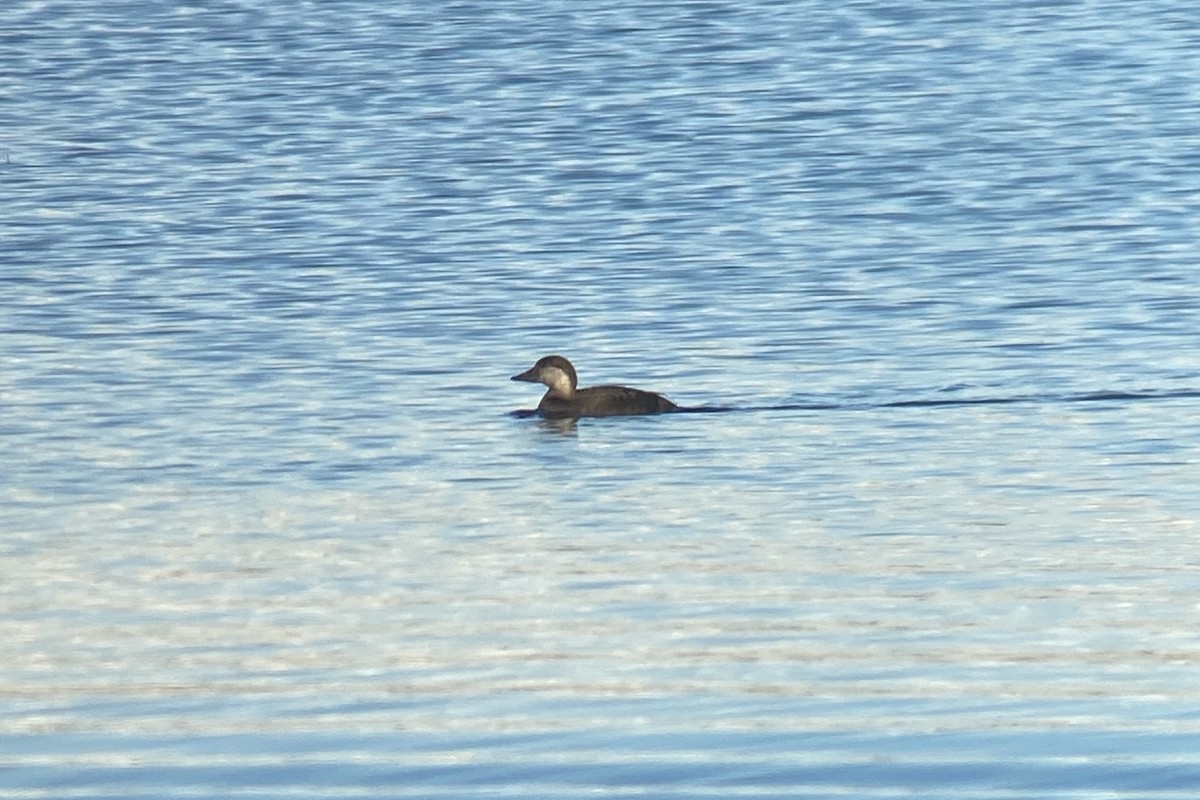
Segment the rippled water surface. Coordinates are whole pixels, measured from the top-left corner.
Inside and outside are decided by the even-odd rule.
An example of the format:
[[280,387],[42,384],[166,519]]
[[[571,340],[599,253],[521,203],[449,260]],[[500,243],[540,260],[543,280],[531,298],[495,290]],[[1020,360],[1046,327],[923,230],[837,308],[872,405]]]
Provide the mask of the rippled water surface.
[[[16,797],[314,797],[1193,798],[1200,783],[1200,471],[1200,270],[1200,12],[1185,2],[914,4],[801,2],[391,3],[14,2],[0,34],[0,409],[0,794]],[[539,388],[507,379],[552,351],[570,356],[585,383],[631,383],[722,412],[551,424],[506,413],[536,405]]]

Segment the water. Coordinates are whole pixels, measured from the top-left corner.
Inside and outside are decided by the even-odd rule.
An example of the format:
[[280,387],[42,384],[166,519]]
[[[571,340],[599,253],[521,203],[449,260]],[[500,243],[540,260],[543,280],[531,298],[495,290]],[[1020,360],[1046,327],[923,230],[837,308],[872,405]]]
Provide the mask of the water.
[[[16,797],[1194,797],[1200,774],[1200,645],[1195,632],[1200,311],[1194,221],[1200,208],[1200,19],[1179,1],[890,6],[882,3],[310,4],[17,3],[0,35],[1,186],[0,418],[0,793]],[[506,380],[550,351],[571,356],[585,383],[624,382],[733,412],[550,425],[505,414],[537,403],[537,388]]]

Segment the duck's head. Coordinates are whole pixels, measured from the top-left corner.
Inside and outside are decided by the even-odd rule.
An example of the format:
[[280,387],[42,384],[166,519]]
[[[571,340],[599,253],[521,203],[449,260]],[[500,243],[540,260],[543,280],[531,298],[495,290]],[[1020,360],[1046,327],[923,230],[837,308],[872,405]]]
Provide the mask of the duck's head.
[[550,394],[566,399],[572,398],[577,386],[577,375],[571,363],[565,358],[559,355],[548,355],[541,358],[528,370],[512,377],[511,380],[546,384]]

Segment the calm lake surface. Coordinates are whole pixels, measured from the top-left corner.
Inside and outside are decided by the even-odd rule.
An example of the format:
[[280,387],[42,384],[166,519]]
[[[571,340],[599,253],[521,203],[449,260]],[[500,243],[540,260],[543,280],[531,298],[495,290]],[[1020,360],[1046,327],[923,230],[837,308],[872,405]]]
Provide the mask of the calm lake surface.
[[[6,5],[0,59],[0,796],[28,798],[1194,798],[1200,783],[1200,288],[1200,10],[1180,0],[889,4],[882,2],[327,2],[14,2]],[[627,383],[728,412],[550,423],[507,415],[536,405],[540,388],[507,380],[549,352],[571,357],[584,384]]]

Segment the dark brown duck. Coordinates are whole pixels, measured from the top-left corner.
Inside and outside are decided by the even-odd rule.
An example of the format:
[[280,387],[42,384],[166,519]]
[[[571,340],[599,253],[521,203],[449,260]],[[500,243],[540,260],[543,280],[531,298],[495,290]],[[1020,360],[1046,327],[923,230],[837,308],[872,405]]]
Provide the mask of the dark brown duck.
[[567,359],[559,355],[549,355],[540,359],[528,370],[512,377],[511,380],[545,384],[549,388],[538,405],[538,410],[543,417],[552,419],[653,414],[676,411],[680,408],[660,394],[623,386],[605,385],[579,389],[576,371]]

